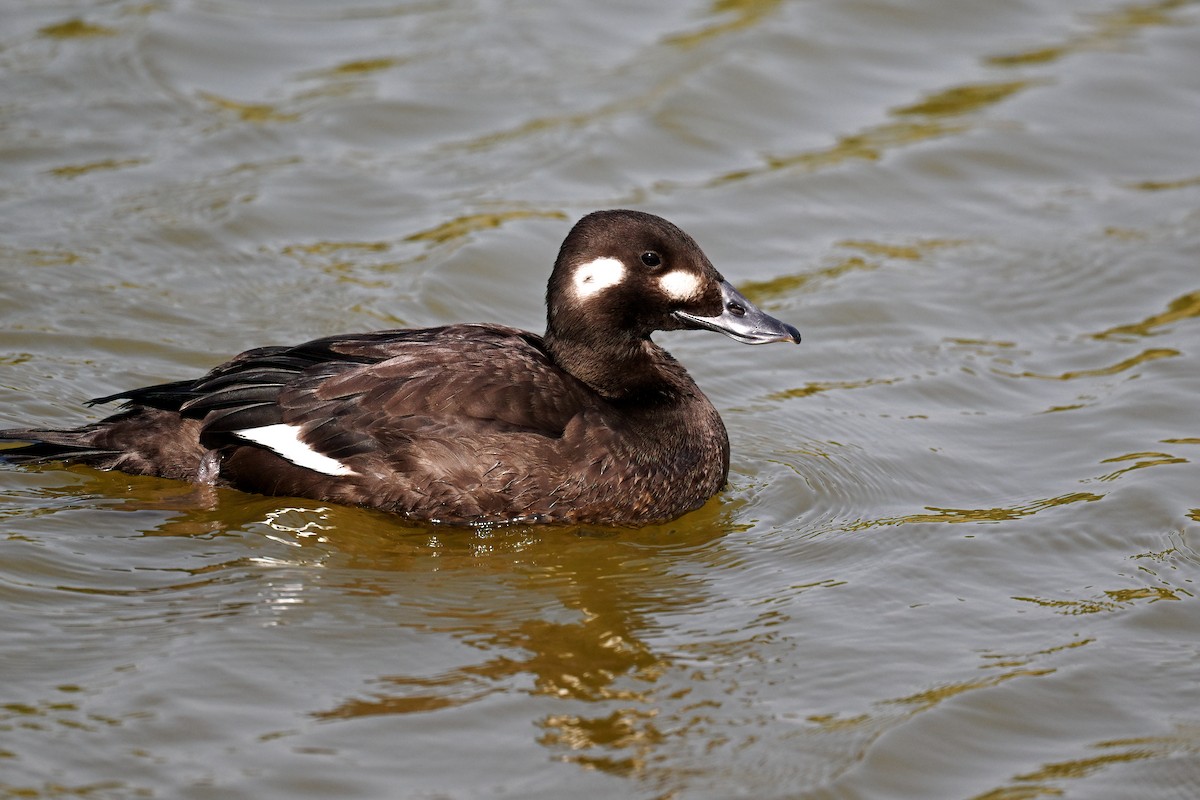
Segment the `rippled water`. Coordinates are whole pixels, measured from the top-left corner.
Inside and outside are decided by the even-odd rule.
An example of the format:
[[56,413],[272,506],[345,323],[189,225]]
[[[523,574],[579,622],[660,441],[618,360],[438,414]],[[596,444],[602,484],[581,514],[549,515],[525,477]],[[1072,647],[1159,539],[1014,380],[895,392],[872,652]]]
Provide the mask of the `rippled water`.
[[803,330],[803,346],[749,349],[703,333],[662,335],[722,411],[734,444],[731,486],[703,509],[670,525],[638,531],[511,529],[487,533],[404,528],[385,515],[77,469],[0,470],[0,797],[337,798],[1182,798],[1200,795],[1200,415],[1200,5],[1194,2],[726,0],[680,4],[173,0],[101,3],[0,0],[0,425],[77,423],[88,397],[195,374],[245,347],[370,328],[487,320],[541,329],[543,281],[569,222],[595,207],[635,206],[677,221],[751,298]]

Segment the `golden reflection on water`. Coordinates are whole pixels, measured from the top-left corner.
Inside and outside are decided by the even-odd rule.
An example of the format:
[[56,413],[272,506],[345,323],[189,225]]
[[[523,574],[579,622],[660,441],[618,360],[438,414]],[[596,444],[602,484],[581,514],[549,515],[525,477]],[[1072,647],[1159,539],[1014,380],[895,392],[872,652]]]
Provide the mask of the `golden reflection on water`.
[[[367,271],[375,273],[397,270],[423,260],[423,253],[409,259],[368,261],[369,255],[389,252],[393,246],[387,242],[340,242],[320,241],[303,245],[286,245],[279,251],[303,265],[318,269],[341,282],[374,289],[391,288],[387,281],[362,277]],[[387,320],[392,324],[405,324],[399,320]]]
[[54,39],[74,39],[117,35],[120,32],[114,29],[86,22],[77,18],[60,23],[44,27],[38,32],[41,36]]
[[[70,266],[81,262],[84,257],[78,253],[64,250],[53,250],[32,249],[11,253],[15,260],[29,266]],[[11,255],[1,247],[0,252],[6,255]]]
[[1143,181],[1130,184],[1130,188],[1146,191],[1166,191],[1187,188],[1200,185],[1200,176],[1196,176],[1177,180],[1161,181]]
[[1017,93],[1037,83],[1033,81],[1012,81],[1006,82],[967,84],[953,87],[933,94],[914,104],[894,109],[893,113],[900,116],[918,115],[935,117],[966,114],[1000,102]]
[[[642,774],[646,770],[648,758],[654,747],[665,741],[666,735],[651,721],[658,715],[654,710],[622,709],[605,716],[589,718],[577,715],[550,715],[541,722],[546,731],[539,739],[539,743],[551,749],[564,749],[572,753],[562,758],[586,767],[621,776],[634,776]],[[622,752],[632,751],[632,755],[598,755],[589,751]]]
[[886,526],[919,523],[971,523],[1011,521],[1032,515],[1051,508],[1082,502],[1093,502],[1104,499],[1102,495],[1086,492],[1078,492],[1035,501],[1018,506],[1008,507],[965,509],[926,507],[930,514],[916,514],[879,520],[863,523],[863,527]]
[[930,251],[969,244],[969,240],[961,239],[929,238],[927,239],[918,239],[909,244],[900,244],[880,242],[865,240],[846,240],[836,243],[841,247],[857,249],[870,255],[894,259],[909,260],[919,260],[926,256]]
[[[327,573],[312,587],[294,570],[264,598],[281,614],[300,604],[322,602],[310,590],[385,598],[413,587],[385,580],[389,573],[443,573],[456,589],[453,603],[429,609],[430,621],[418,624],[425,631],[431,626],[479,651],[481,659],[431,674],[394,674],[384,670],[366,686],[344,686],[347,698],[332,707],[310,711],[315,720],[332,721],[393,714],[419,714],[476,702],[497,693],[524,689],[530,696],[595,705],[595,714],[582,713],[578,706],[546,713],[539,721],[538,742],[568,761],[621,775],[638,774],[664,734],[657,728],[659,681],[675,659],[650,643],[647,634],[655,628],[646,614],[702,605],[706,600],[704,588],[673,572],[674,561],[689,552],[706,553],[714,541],[734,530],[727,504],[711,503],[683,523],[639,530],[511,528],[488,531],[406,528],[387,515],[347,508],[283,503],[265,497],[244,503],[235,501],[220,523],[236,530],[268,529],[268,538],[297,549],[295,560],[273,556],[255,561],[269,580],[271,568],[323,566]],[[530,597],[541,597],[554,612],[529,614],[520,604]],[[158,528],[195,534],[192,524],[176,529],[177,519]]]
[[727,18],[694,32],[673,35],[664,40],[667,44],[683,48],[690,48],[721,35],[754,26],[776,11],[781,4],[781,0],[713,0],[709,13],[712,16]]
[[965,133],[971,129],[966,123],[951,123],[933,121],[911,122],[902,120],[873,127],[859,133],[839,136],[833,146],[819,150],[810,150],[788,155],[768,156],[760,166],[730,171],[711,179],[705,184],[706,188],[716,188],[768,174],[794,168],[814,172],[838,166],[850,161],[878,161],[889,150],[938,138]]
[[811,284],[835,280],[847,274],[875,270],[882,266],[882,261],[876,259],[890,259],[902,261],[918,261],[934,250],[966,245],[970,243],[967,239],[927,238],[905,243],[892,243],[861,239],[837,241],[837,247],[857,250],[875,258],[870,260],[858,255],[840,258],[833,263],[810,272],[781,275],[767,280],[740,283],[739,288],[748,298],[757,303],[764,304],[775,298],[794,296]]
[[760,304],[772,298],[791,295],[814,280],[836,278],[849,272],[875,270],[879,265],[857,256],[842,259],[830,266],[822,268],[814,272],[785,275],[763,281],[753,281],[741,283],[738,288],[752,301]]
[[1121,336],[1150,336],[1155,334],[1159,328],[1186,320],[1200,317],[1200,290],[1180,296],[1171,301],[1165,311],[1150,316],[1138,323],[1117,326],[1095,334],[1092,338],[1101,340]]
[[344,62],[328,70],[326,74],[337,76],[350,75],[359,75],[377,72],[390,69],[403,63],[402,59],[391,57],[380,57],[382,58],[364,59]]
[[275,105],[264,103],[245,103],[223,97],[209,91],[202,91],[198,93],[201,99],[206,101],[218,111],[231,113],[241,121],[256,124],[294,122],[300,118],[299,114],[280,111]]
[[766,399],[773,401],[778,401],[803,398],[829,391],[848,390],[883,385],[890,385],[898,382],[903,379],[895,378],[890,379],[878,378],[869,378],[864,380],[854,381],[812,381],[801,387],[770,393]]
[[1032,662],[1037,657],[1050,655],[1088,645],[1097,640],[1093,638],[1084,638],[1070,641],[1064,644],[1049,647],[1029,653],[1022,654],[988,653],[982,657],[990,660],[980,666],[982,668],[1006,668],[1016,666],[1023,666]]
[[1185,596],[1193,596],[1185,590],[1172,589],[1164,587],[1139,587],[1103,592],[1104,598],[1096,598],[1077,600],[1016,596],[1012,599],[1054,610],[1058,613],[1069,616],[1120,611],[1129,607],[1134,601],[1143,600],[1150,602],[1161,600],[1181,600],[1180,592]]
[[552,569],[572,575],[554,586],[563,607],[576,613],[576,620],[516,619],[504,608],[444,612],[440,623],[454,630],[454,635],[486,654],[481,661],[428,676],[384,674],[375,679],[368,695],[355,694],[333,707],[313,712],[317,719],[332,720],[386,714],[412,714],[469,703],[532,681],[527,691],[530,695],[597,704],[595,714],[562,711],[546,713],[537,723],[543,732],[538,741],[567,760],[625,775],[640,768],[647,750],[662,739],[655,727],[657,681],[671,661],[667,655],[656,651],[643,639],[647,621],[638,609],[654,602],[653,594],[641,595],[637,579],[621,581],[619,585],[608,579],[612,556],[596,558],[594,553],[583,560],[557,559]]
[[1047,380],[1069,381],[1084,378],[1102,377],[1115,375],[1156,360],[1181,356],[1181,351],[1170,348],[1150,348],[1139,354],[1105,367],[1089,369],[1067,371],[1056,375],[1029,371],[1014,373],[997,370],[998,374],[1018,378],[1033,378]]
[[1076,53],[1110,48],[1121,44],[1140,29],[1145,27],[1177,24],[1177,20],[1169,12],[1186,7],[1191,0],[1162,0],[1154,3],[1126,5],[1105,13],[1083,15],[1082,19],[1090,24],[1084,32],[1070,36],[1060,43],[1036,47],[1007,54],[992,56],[984,61],[989,65],[999,67],[1019,67],[1051,63]]
[[472,233],[499,227],[508,221],[530,219],[545,219],[568,220],[568,215],[561,211],[541,211],[519,209],[507,211],[480,213],[460,216],[432,228],[414,233],[405,237],[405,241],[443,243],[464,237]]
[[1172,545],[1162,550],[1142,553],[1131,556],[1131,560],[1138,562],[1137,573],[1139,577],[1153,581],[1153,585],[1134,586],[1100,591],[1087,598],[1056,598],[1036,596],[1016,596],[1011,599],[1052,610],[1059,614],[1070,616],[1119,612],[1141,604],[1151,604],[1161,601],[1177,601],[1196,598],[1195,591],[1180,584],[1178,579],[1173,579],[1173,574],[1179,562],[1196,561],[1196,555],[1187,542],[1183,531],[1171,535]]
[[1136,452],[1105,459],[1100,463],[1118,463],[1130,461],[1134,461],[1134,464],[1095,478],[1099,481],[1110,481],[1115,480],[1125,474],[1135,470],[1156,466],[1189,463],[1188,459],[1161,452]]
[[[279,251],[303,264],[320,270],[342,282],[375,289],[391,288],[391,284],[384,280],[363,276],[368,273],[391,273],[403,271],[428,260],[434,248],[459,246],[473,234],[499,227],[509,222],[530,219],[567,219],[568,215],[561,211],[518,208],[463,215],[426,229],[403,236],[399,241],[424,246],[423,251],[376,258],[402,248],[397,242],[381,241],[319,241],[303,244],[288,244]],[[389,325],[407,325],[407,321],[390,315],[384,316],[365,308],[355,307],[354,312],[374,315]]]
[[355,242],[351,241],[335,242],[322,241],[303,245],[287,245],[280,252],[289,255],[301,254],[318,255],[327,255],[347,251],[353,253],[376,252],[384,252],[390,249],[391,245],[387,242],[382,241],[376,242]]
[[[1032,771],[1014,776],[1007,785],[976,795],[969,800],[1031,800],[1044,797],[1059,797],[1066,794],[1066,789],[1056,784],[1068,780],[1085,778],[1109,767],[1154,760],[1164,761],[1154,769],[1168,769],[1173,760],[1186,765],[1189,756],[1200,756],[1200,726],[1176,724],[1174,735],[1135,737],[1099,741],[1090,745],[1092,749],[1106,751],[1099,755],[1061,761],[1049,762]],[[1181,779],[1176,788],[1181,792],[1180,797],[1194,795],[1200,788],[1194,773],[1185,768],[1180,774]]]
[[[568,606],[580,612],[578,622],[560,622],[541,619],[515,621],[506,609],[473,609],[461,614],[448,613],[441,621],[482,651],[526,652],[524,659],[503,654],[432,676],[382,675],[374,681],[378,688],[367,698],[353,697],[330,709],[314,712],[317,718],[330,719],[425,711],[471,702],[506,687],[506,682],[515,678],[533,678],[530,694],[593,702],[616,701],[646,703],[666,661],[638,638],[645,621],[630,611],[629,602],[639,599],[619,596],[614,601],[599,592],[588,592],[591,599],[564,598]],[[604,744],[602,725],[594,721],[599,736],[597,746]],[[580,586],[586,577],[577,577]],[[555,727],[549,719],[543,724]],[[580,744],[575,736],[573,748]]]
[[116,170],[146,164],[148,159],[140,158],[132,159],[108,159],[77,165],[69,165],[51,169],[50,173],[57,177],[72,178],[98,171]]
[[1013,679],[1027,677],[1039,677],[1054,674],[1057,669],[1047,668],[1045,669],[1012,669],[1000,674],[978,679],[940,685],[908,696],[882,701],[884,703],[912,706],[919,710],[928,710],[947,700],[968,692],[995,687]]

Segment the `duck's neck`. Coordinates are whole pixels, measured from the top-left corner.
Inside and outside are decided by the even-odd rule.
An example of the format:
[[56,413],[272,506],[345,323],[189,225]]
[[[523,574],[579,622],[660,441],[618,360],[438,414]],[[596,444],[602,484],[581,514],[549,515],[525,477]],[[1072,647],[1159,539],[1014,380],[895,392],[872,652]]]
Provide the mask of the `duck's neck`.
[[629,400],[656,401],[670,400],[689,393],[694,384],[684,369],[667,352],[647,338],[623,337],[600,339],[582,339],[560,336],[549,330],[544,339],[547,350],[556,363],[573,376],[587,384],[607,399],[616,402]]

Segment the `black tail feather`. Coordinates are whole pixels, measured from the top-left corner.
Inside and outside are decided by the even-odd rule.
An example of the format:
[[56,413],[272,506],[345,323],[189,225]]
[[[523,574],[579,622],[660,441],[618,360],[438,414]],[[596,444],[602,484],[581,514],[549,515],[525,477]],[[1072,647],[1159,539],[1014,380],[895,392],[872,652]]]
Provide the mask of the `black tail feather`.
[[[30,464],[57,461],[66,461],[89,464],[111,459],[116,453],[110,450],[97,448],[79,431],[65,431],[26,429],[0,430],[0,460],[15,464]],[[27,444],[10,447],[2,446],[8,442],[27,442]]]
[[132,390],[128,390],[89,400],[85,404],[91,406],[123,400],[122,407],[128,408],[139,405],[177,412],[183,404],[197,395],[194,390],[197,380],[183,380],[150,386]]

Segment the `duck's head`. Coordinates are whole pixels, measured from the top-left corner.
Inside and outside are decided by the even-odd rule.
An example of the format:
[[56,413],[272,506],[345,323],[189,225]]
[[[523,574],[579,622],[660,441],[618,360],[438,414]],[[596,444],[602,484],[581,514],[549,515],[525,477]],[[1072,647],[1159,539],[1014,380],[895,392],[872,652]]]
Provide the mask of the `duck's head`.
[[742,343],[801,342],[799,330],[761,311],[721,276],[694,240],[677,226],[655,215],[629,210],[593,211],[576,224],[562,244],[547,291],[547,339],[600,345],[645,340],[655,330],[702,329],[722,333]]

